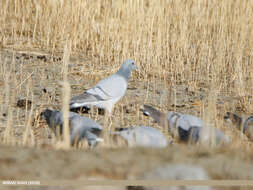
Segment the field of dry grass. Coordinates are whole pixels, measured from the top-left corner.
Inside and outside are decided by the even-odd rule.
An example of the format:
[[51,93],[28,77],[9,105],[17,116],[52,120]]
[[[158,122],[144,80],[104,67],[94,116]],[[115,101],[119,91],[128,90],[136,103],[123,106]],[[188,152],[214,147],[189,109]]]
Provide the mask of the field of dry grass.
[[[66,146],[56,141],[52,133],[43,122],[39,122],[36,117],[44,108],[62,109],[63,100],[62,85],[63,79],[70,84],[71,96],[78,94],[91,87],[100,80],[116,71],[125,59],[134,59],[141,70],[137,72],[133,72],[126,95],[115,107],[111,126],[104,122],[105,118],[95,113],[88,115],[104,127],[105,131],[111,130],[115,127],[126,127],[132,125],[148,125],[158,127],[152,120],[143,116],[138,110],[143,103],[150,104],[164,111],[172,110],[193,114],[200,117],[223,131],[231,138],[231,143],[225,148],[239,163],[246,158],[237,158],[236,151],[242,149],[251,156],[253,144],[243,134],[224,123],[223,118],[226,111],[238,112],[242,114],[253,114],[253,69],[252,65],[253,53],[253,1],[205,0],[172,1],[168,0],[140,0],[106,1],[98,0],[90,1],[74,0],[70,1],[64,0],[1,0],[0,5],[0,112],[0,144],[4,145],[36,147],[40,149],[47,148],[54,150]],[[118,148],[107,139],[99,148]],[[25,100],[23,105],[16,106],[19,100]],[[79,151],[84,151],[88,147],[84,144]],[[230,177],[225,171],[223,180]],[[247,160],[250,164],[253,160]],[[238,166],[238,172],[242,171]]]

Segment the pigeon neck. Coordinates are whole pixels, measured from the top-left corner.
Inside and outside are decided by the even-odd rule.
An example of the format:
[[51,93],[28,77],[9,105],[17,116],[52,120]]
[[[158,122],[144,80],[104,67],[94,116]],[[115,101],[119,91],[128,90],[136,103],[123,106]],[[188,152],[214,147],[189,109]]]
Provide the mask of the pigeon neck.
[[253,116],[249,116],[251,117],[248,117],[244,123],[243,128],[243,132],[245,133],[248,129],[250,126],[249,126],[252,121],[253,123]]
[[50,124],[50,118],[46,117],[45,120],[46,118],[46,122],[49,126]]
[[129,80],[131,73],[131,71],[129,69],[121,68],[117,71],[116,75],[117,74],[121,76],[127,81]]
[[53,112],[51,110],[47,110],[43,113],[45,118],[45,119],[48,125],[50,125],[50,117],[51,117]]

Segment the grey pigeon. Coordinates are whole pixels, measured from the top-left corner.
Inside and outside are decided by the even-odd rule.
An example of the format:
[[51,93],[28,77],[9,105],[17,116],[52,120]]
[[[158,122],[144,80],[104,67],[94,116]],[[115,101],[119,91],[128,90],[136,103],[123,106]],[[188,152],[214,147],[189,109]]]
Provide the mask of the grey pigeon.
[[[69,112],[69,116],[70,136],[71,143],[73,146],[76,142],[77,143],[83,139],[87,139],[88,141],[89,146],[93,147],[96,146],[99,141],[104,141],[98,136],[100,135],[102,131],[102,127],[94,121],[92,119],[85,117],[73,112]],[[58,129],[59,129],[60,136],[63,132],[63,116],[62,112],[58,111],[54,111],[47,109],[40,114],[45,117],[47,123],[50,129],[57,135]]]
[[235,126],[238,130],[241,130],[252,142],[253,140],[253,116],[239,116],[239,114],[232,113],[228,111],[224,117],[224,118],[226,121],[230,121],[234,127]]
[[224,142],[226,143],[229,142],[229,138],[221,131],[204,123],[201,119],[195,116],[176,112],[169,111],[167,115],[152,107],[148,105],[144,105],[144,108],[140,110],[146,115],[150,116],[158,123],[162,126],[164,127],[168,127],[168,131],[172,133],[174,136],[178,136],[179,140],[183,142],[187,142],[196,143],[198,142],[203,143],[208,141],[209,142],[213,135],[215,136],[215,140],[217,144]]
[[138,69],[133,60],[126,60],[120,68],[116,73],[100,81],[92,88],[86,91],[82,94],[74,97],[70,100],[70,109],[80,108],[81,107],[85,107],[90,108],[90,106],[94,106],[103,109],[107,110],[111,116],[111,114],[114,106],[125,94],[127,89],[128,83],[131,73],[132,69]]
[[167,146],[168,142],[166,137],[158,130],[152,127],[144,126],[132,126],[128,128],[116,128],[117,131],[116,132],[112,132],[112,134],[117,135],[118,135],[126,141],[129,147],[133,147],[138,146],[143,147],[162,148]]

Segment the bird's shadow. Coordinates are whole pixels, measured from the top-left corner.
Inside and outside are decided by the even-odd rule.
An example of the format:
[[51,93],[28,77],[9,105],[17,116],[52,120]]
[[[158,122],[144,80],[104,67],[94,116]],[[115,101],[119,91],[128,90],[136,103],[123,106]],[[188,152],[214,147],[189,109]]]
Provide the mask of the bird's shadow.
[[[91,108],[85,107],[81,107],[77,108],[73,108],[69,110],[72,112],[85,114],[88,114],[91,110]],[[103,109],[94,107],[94,110],[97,110],[99,115],[105,115],[105,110]]]

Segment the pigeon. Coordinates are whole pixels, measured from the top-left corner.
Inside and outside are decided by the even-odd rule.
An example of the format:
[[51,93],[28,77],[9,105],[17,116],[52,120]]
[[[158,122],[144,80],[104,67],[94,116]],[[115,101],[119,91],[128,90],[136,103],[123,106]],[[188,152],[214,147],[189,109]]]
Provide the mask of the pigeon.
[[[87,139],[90,147],[94,147],[99,143],[97,142],[103,141],[103,139],[99,137],[102,131],[102,127],[94,121],[92,119],[85,117],[73,112],[69,112],[70,137],[72,147],[75,143],[79,143],[82,139]],[[58,111],[53,111],[49,109],[45,109],[41,114],[45,119],[49,127],[54,133],[55,135],[59,134],[62,135],[63,131],[63,116],[62,112]],[[59,129],[59,133],[57,133],[58,131]]]
[[161,148],[163,148],[167,146],[168,144],[167,138],[158,130],[152,127],[146,126],[132,126],[128,128],[118,128],[114,129],[117,131],[111,133],[114,135],[118,135],[126,141],[129,147],[137,147],[135,146],[142,147]]
[[215,136],[216,144],[218,144],[223,143],[221,142],[227,143],[229,142],[229,138],[221,131],[204,123],[201,119],[197,117],[192,115],[184,114],[177,112],[169,111],[167,115],[157,110],[151,106],[147,105],[144,105],[144,108],[140,110],[144,113],[144,115],[150,116],[159,124],[164,127],[167,127],[169,132],[171,132],[173,136],[174,136],[178,137],[181,142],[197,143],[198,142],[203,143],[209,141],[211,141],[210,140],[214,134]]
[[83,107],[90,108],[90,106],[94,106],[98,108],[107,110],[110,116],[112,112],[115,104],[125,95],[127,89],[128,83],[131,74],[131,70],[138,69],[136,65],[134,60],[126,60],[117,72],[110,76],[100,81],[92,88],[86,91],[82,94],[71,98],[70,103],[70,109],[80,108]]
[[234,113],[229,112],[228,111],[224,117],[225,122],[226,121],[230,121],[232,124],[234,126],[239,130],[243,132],[252,142],[253,140],[253,116],[246,116],[244,117]]

